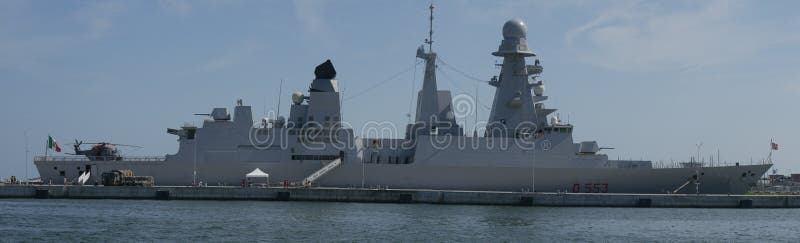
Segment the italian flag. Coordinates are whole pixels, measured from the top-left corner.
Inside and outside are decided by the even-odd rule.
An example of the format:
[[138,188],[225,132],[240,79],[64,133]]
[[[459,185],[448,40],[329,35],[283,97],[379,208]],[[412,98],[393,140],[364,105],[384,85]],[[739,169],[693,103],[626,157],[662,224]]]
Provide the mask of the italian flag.
[[56,140],[55,139],[48,135],[48,139],[47,146],[48,149],[54,149],[56,153],[57,152],[61,152],[61,148],[59,146]]

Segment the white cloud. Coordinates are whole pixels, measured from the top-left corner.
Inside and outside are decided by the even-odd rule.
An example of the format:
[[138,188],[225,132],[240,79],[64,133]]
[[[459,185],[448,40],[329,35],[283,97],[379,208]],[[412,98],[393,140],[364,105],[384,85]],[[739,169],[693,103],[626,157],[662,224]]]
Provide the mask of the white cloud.
[[295,13],[296,18],[300,21],[304,28],[305,34],[317,35],[322,34],[326,32],[326,27],[323,14],[323,11],[325,3],[324,1],[298,0],[294,1]]
[[62,22],[68,26],[74,25],[79,26],[81,30],[74,32],[48,31],[44,32],[15,32],[15,29],[28,29],[41,28],[34,24],[28,24],[31,18],[39,18],[35,13],[35,8],[27,2],[19,2],[7,1],[0,8],[0,21],[15,23],[14,25],[0,25],[0,68],[18,71],[31,75],[37,75],[46,67],[41,66],[55,56],[73,46],[82,42],[101,37],[113,27],[113,19],[125,10],[126,6],[120,2],[106,1],[86,2],[65,16],[51,16],[57,21]]
[[668,10],[659,4],[663,2],[623,2],[603,11],[594,19],[565,33],[565,45],[572,50],[579,59],[594,65],[616,70],[635,71],[678,70],[697,68],[743,59],[774,44],[784,43],[797,38],[797,34],[787,29],[777,29],[767,21],[751,22],[739,21],[738,17],[740,13],[747,11],[749,7],[746,3],[721,1],[690,1],[685,8],[672,8]]

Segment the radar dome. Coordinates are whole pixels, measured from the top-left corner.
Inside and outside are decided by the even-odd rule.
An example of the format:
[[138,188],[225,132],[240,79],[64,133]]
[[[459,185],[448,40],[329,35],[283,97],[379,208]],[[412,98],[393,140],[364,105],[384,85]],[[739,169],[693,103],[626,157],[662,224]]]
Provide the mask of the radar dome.
[[551,125],[556,125],[560,124],[560,122],[559,118],[555,115],[551,116]]
[[544,84],[539,84],[534,87],[534,92],[535,96],[542,96],[545,90]]
[[302,92],[294,92],[292,96],[292,100],[295,105],[298,105],[302,103],[304,99],[304,96]]
[[527,32],[527,27],[523,21],[519,19],[515,18],[506,22],[503,27],[503,37],[507,39],[514,38],[526,38]]

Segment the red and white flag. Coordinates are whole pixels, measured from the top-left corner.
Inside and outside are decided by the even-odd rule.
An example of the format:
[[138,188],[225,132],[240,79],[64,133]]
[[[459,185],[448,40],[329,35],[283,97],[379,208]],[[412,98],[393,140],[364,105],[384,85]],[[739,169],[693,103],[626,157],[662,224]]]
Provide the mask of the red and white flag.
[[771,142],[771,149],[774,150],[778,150],[779,146],[777,143]]

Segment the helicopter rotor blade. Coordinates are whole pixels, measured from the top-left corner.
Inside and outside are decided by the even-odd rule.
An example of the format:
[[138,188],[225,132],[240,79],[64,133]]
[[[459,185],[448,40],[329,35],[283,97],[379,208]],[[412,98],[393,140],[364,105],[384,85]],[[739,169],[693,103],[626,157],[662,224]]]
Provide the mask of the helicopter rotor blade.
[[104,142],[90,142],[78,141],[76,138],[75,143],[67,143],[70,145],[75,145],[79,146],[83,144],[92,145],[107,145],[118,146],[127,147],[140,148],[144,148],[141,146],[134,145],[120,144]]
[[109,145],[120,146],[127,147],[140,148],[144,148],[141,146],[132,145],[118,144],[111,144]]
[[126,147],[143,148],[142,146],[133,145],[121,144],[111,143],[105,142],[101,142],[99,143],[83,143],[86,144],[105,145],[119,146]]

